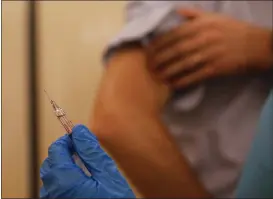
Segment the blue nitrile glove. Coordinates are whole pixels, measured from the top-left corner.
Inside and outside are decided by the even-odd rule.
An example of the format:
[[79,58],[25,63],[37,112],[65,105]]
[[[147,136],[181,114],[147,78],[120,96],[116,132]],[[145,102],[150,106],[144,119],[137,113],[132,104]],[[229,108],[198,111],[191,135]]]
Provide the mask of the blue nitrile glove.
[[[43,163],[40,172],[40,176],[43,182],[43,187],[41,188],[40,195],[41,198],[135,198],[135,196],[125,179],[118,170],[113,160],[104,152],[95,136],[83,125],[79,125],[73,128],[72,138],[67,135],[60,138],[49,147],[48,156]],[[92,175],[91,177],[87,176],[75,163],[72,157],[74,151],[76,152],[84,163],[86,167]]]

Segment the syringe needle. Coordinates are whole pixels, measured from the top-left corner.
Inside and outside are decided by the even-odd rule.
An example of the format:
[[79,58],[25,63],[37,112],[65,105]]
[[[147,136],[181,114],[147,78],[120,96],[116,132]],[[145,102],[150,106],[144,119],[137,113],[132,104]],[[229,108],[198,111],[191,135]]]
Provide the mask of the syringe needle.
[[46,90],[44,88],[44,91],[48,98],[51,103],[52,101],[48,94]]

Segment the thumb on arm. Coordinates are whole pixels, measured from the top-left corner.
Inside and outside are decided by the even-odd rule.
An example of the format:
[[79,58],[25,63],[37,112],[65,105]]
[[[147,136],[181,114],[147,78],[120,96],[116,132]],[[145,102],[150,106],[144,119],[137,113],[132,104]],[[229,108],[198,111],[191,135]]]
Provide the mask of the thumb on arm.
[[201,9],[197,8],[180,8],[182,9],[178,9],[177,12],[177,13],[183,17],[184,17],[188,19],[194,19],[199,17],[203,15],[203,11]]

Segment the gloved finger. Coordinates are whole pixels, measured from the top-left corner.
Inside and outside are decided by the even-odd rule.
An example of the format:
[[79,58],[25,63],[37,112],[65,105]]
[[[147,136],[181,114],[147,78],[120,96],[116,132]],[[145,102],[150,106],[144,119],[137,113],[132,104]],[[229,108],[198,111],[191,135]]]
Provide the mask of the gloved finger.
[[71,138],[67,135],[63,136],[53,143],[49,148],[48,153],[48,158],[51,169],[53,167],[62,165],[67,164],[74,164],[74,162],[72,156],[73,152],[72,147],[72,142]]
[[88,128],[83,125],[77,125],[77,126],[73,128],[72,137],[72,138],[74,145],[75,150],[78,154],[85,164],[85,165],[90,172],[95,177],[100,174],[111,171],[115,171],[116,173],[117,169],[116,166],[114,162],[105,152],[100,146],[100,145],[95,135],[94,135],[90,132]]
[[40,178],[44,178],[42,177],[47,174],[50,170],[50,165],[49,160],[47,157],[42,164],[41,168],[40,169]]

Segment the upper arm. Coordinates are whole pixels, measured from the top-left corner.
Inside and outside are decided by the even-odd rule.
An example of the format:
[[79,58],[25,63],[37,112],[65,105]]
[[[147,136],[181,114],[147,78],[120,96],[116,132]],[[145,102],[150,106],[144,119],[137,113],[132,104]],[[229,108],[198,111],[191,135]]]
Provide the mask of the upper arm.
[[168,94],[166,85],[165,86],[155,78],[149,69],[149,61],[144,49],[140,47],[133,48],[125,48],[118,51],[110,58],[107,64],[107,69],[103,77],[102,82],[99,93],[99,97],[105,100],[111,104],[114,103],[119,106],[136,106],[140,105],[144,108],[145,106],[149,106],[153,104],[155,108],[159,107],[161,102],[165,100]]
[[[169,96],[169,92],[167,87],[155,79],[148,68],[148,61],[147,56],[143,48],[139,47],[132,48],[124,48],[114,53],[108,61],[107,65],[107,69],[104,74],[102,80],[95,103],[94,112],[92,119],[93,121],[91,126],[99,126],[98,129],[112,122],[114,117],[116,120],[118,117],[123,118],[129,115],[136,114],[154,115],[159,113],[162,106]],[[100,122],[104,122],[101,127]]]

